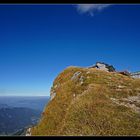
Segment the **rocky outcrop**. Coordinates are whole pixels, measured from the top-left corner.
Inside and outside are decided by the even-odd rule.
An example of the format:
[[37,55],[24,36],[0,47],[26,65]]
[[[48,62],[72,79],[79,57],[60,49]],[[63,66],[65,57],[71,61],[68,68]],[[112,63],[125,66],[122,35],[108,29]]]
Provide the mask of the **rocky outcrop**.
[[79,70],[78,72],[74,73],[71,79],[72,80],[76,80],[81,73]]
[[124,106],[129,108],[133,110],[135,112],[140,114],[140,95],[139,94],[136,96],[129,96],[126,98],[118,99],[114,98],[110,98],[113,102],[120,106]]
[[55,98],[56,94],[54,90],[51,90],[50,98],[51,96],[50,100],[53,100]]
[[101,70],[103,70],[109,72],[115,72],[115,68],[111,65],[107,64],[103,62],[97,62],[96,64],[88,68],[95,68]]
[[26,135],[24,136],[31,136],[31,128],[28,128],[26,132]]

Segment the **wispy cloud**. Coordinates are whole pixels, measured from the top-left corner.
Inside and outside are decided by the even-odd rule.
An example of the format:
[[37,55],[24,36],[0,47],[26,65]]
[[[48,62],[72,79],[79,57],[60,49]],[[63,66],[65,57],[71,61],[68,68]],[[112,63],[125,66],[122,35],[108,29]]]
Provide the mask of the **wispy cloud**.
[[78,12],[81,13],[87,13],[91,15],[91,16],[95,16],[94,15],[96,11],[101,11],[106,8],[110,6],[112,4],[78,4],[77,7]]

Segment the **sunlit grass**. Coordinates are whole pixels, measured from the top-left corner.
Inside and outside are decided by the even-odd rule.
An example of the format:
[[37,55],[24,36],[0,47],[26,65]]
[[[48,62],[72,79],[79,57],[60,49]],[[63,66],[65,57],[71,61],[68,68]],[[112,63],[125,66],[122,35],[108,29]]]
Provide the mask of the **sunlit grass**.
[[[69,67],[62,72],[55,80],[52,88],[56,93],[56,97],[48,104],[40,122],[36,127],[32,128],[32,135],[140,135],[140,114],[136,113],[130,108],[124,106],[120,106],[111,101],[110,98],[122,99],[129,96],[134,96],[140,93],[140,80],[135,79],[116,73],[111,72],[111,73],[99,70],[93,69],[87,69],[76,67]],[[70,80],[76,71],[80,71],[81,73],[76,80]],[[84,76],[84,83],[80,84],[79,80],[80,76]]]

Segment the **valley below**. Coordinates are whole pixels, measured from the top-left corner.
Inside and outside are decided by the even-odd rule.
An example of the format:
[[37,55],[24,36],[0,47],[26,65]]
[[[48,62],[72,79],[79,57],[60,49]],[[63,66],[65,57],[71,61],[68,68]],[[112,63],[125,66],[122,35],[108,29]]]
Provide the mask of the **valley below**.
[[49,97],[17,97],[3,96],[1,97],[0,98],[0,135],[3,136],[21,135],[25,135],[28,128],[37,124],[40,119],[42,111],[49,100]]

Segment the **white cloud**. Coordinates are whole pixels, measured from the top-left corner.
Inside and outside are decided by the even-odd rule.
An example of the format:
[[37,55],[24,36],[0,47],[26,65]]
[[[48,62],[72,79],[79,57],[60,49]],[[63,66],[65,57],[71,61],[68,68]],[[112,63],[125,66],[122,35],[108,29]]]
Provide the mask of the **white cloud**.
[[83,13],[87,13],[91,15],[92,17],[96,11],[101,11],[106,8],[110,6],[112,4],[78,4],[77,7],[78,12]]

